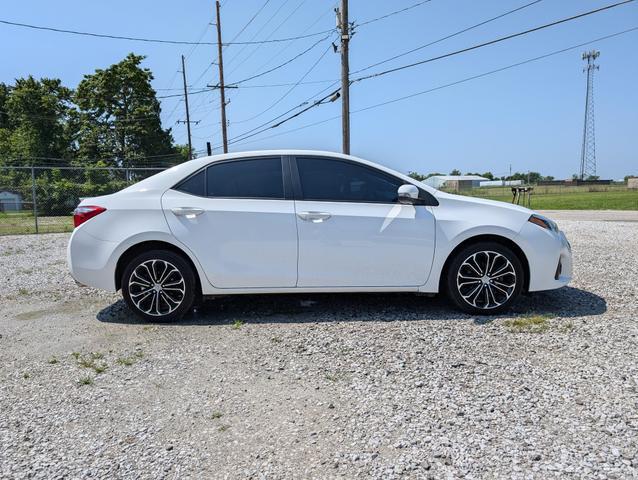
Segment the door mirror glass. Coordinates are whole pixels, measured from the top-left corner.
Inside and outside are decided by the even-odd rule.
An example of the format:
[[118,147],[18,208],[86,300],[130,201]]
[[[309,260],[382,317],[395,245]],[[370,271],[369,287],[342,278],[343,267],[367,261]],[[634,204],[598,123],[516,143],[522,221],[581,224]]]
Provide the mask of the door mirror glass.
[[414,185],[410,184],[403,184],[398,189],[398,199],[400,203],[411,204],[416,203],[419,199],[419,192],[418,188]]

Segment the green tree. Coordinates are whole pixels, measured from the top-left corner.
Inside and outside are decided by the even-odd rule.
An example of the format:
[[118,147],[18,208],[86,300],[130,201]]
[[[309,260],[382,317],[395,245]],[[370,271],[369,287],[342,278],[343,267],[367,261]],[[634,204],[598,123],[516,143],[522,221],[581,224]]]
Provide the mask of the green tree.
[[63,86],[59,79],[44,78],[37,80],[30,76],[26,78],[17,79],[12,87],[0,83],[0,156],[4,159],[21,158],[24,164],[38,163],[38,159],[44,157],[64,158],[68,161],[73,153],[70,147],[73,135],[72,126],[69,120],[73,107],[71,103],[71,90]]
[[141,167],[169,165],[174,164],[177,159],[184,160],[183,155],[173,145],[173,139],[170,129],[162,129],[160,117],[161,108],[151,84],[153,77],[152,72],[147,68],[142,68],[141,64],[145,57],[131,53],[124,60],[105,69],[98,69],[92,74],[85,76],[78,86],[74,99],[79,109],[79,113],[76,120],[78,129],[77,145],[79,159],[85,161],[102,159],[114,166]]
[[8,113],[5,111],[6,107],[6,103],[8,99],[10,92],[10,87],[4,83],[0,82],[0,130],[5,129],[3,128],[8,128]]
[[457,169],[453,169],[450,173],[449,175],[456,176],[457,176],[461,175],[461,171]]
[[494,180],[494,175],[490,172],[480,173],[476,172],[476,173],[469,172],[465,174],[468,175],[473,175],[480,176],[486,178],[490,180]]

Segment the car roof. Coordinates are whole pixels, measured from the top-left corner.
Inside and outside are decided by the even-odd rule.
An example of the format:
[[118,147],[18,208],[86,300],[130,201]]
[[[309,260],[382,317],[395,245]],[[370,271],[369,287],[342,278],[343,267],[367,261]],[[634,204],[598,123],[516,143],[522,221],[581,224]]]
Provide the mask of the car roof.
[[336,152],[316,150],[282,149],[277,150],[264,150],[235,152],[202,157],[187,161],[161,172],[123,190],[126,191],[138,191],[159,190],[164,191],[170,188],[187,176],[210,164],[226,160],[246,158],[256,159],[261,157],[284,156],[317,156],[349,160],[375,168],[400,178],[409,183],[415,184],[431,193],[436,194],[437,190],[401,173],[379,164],[353,156]]

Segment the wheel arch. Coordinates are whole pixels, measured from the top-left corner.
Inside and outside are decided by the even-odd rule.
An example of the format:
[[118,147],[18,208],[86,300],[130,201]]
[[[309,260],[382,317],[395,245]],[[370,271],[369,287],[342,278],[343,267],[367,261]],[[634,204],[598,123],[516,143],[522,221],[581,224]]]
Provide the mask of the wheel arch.
[[473,244],[484,242],[494,242],[511,249],[521,262],[524,273],[523,292],[527,292],[529,287],[530,275],[530,267],[527,257],[521,247],[514,241],[504,236],[492,234],[480,234],[466,239],[458,244],[448,255],[446,259],[439,278],[439,292],[444,292],[449,267],[452,261],[461,250]]
[[196,281],[196,295],[201,297],[202,293],[202,286],[198,268],[188,254],[176,245],[164,241],[156,240],[142,241],[131,246],[120,255],[117,262],[115,270],[115,287],[117,291],[122,287],[121,282],[123,274],[127,264],[138,255],[147,251],[154,250],[163,250],[170,251],[182,257],[191,267]]

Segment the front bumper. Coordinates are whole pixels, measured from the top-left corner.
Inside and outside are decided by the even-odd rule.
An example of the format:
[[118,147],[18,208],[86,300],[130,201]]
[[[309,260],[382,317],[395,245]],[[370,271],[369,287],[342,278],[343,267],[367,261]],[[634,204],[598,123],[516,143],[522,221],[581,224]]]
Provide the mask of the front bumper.
[[528,222],[523,227],[516,240],[523,249],[527,257],[530,273],[528,288],[529,292],[556,289],[566,285],[572,280],[573,272],[573,261],[571,247],[563,232],[556,232],[541,228],[534,224]]

